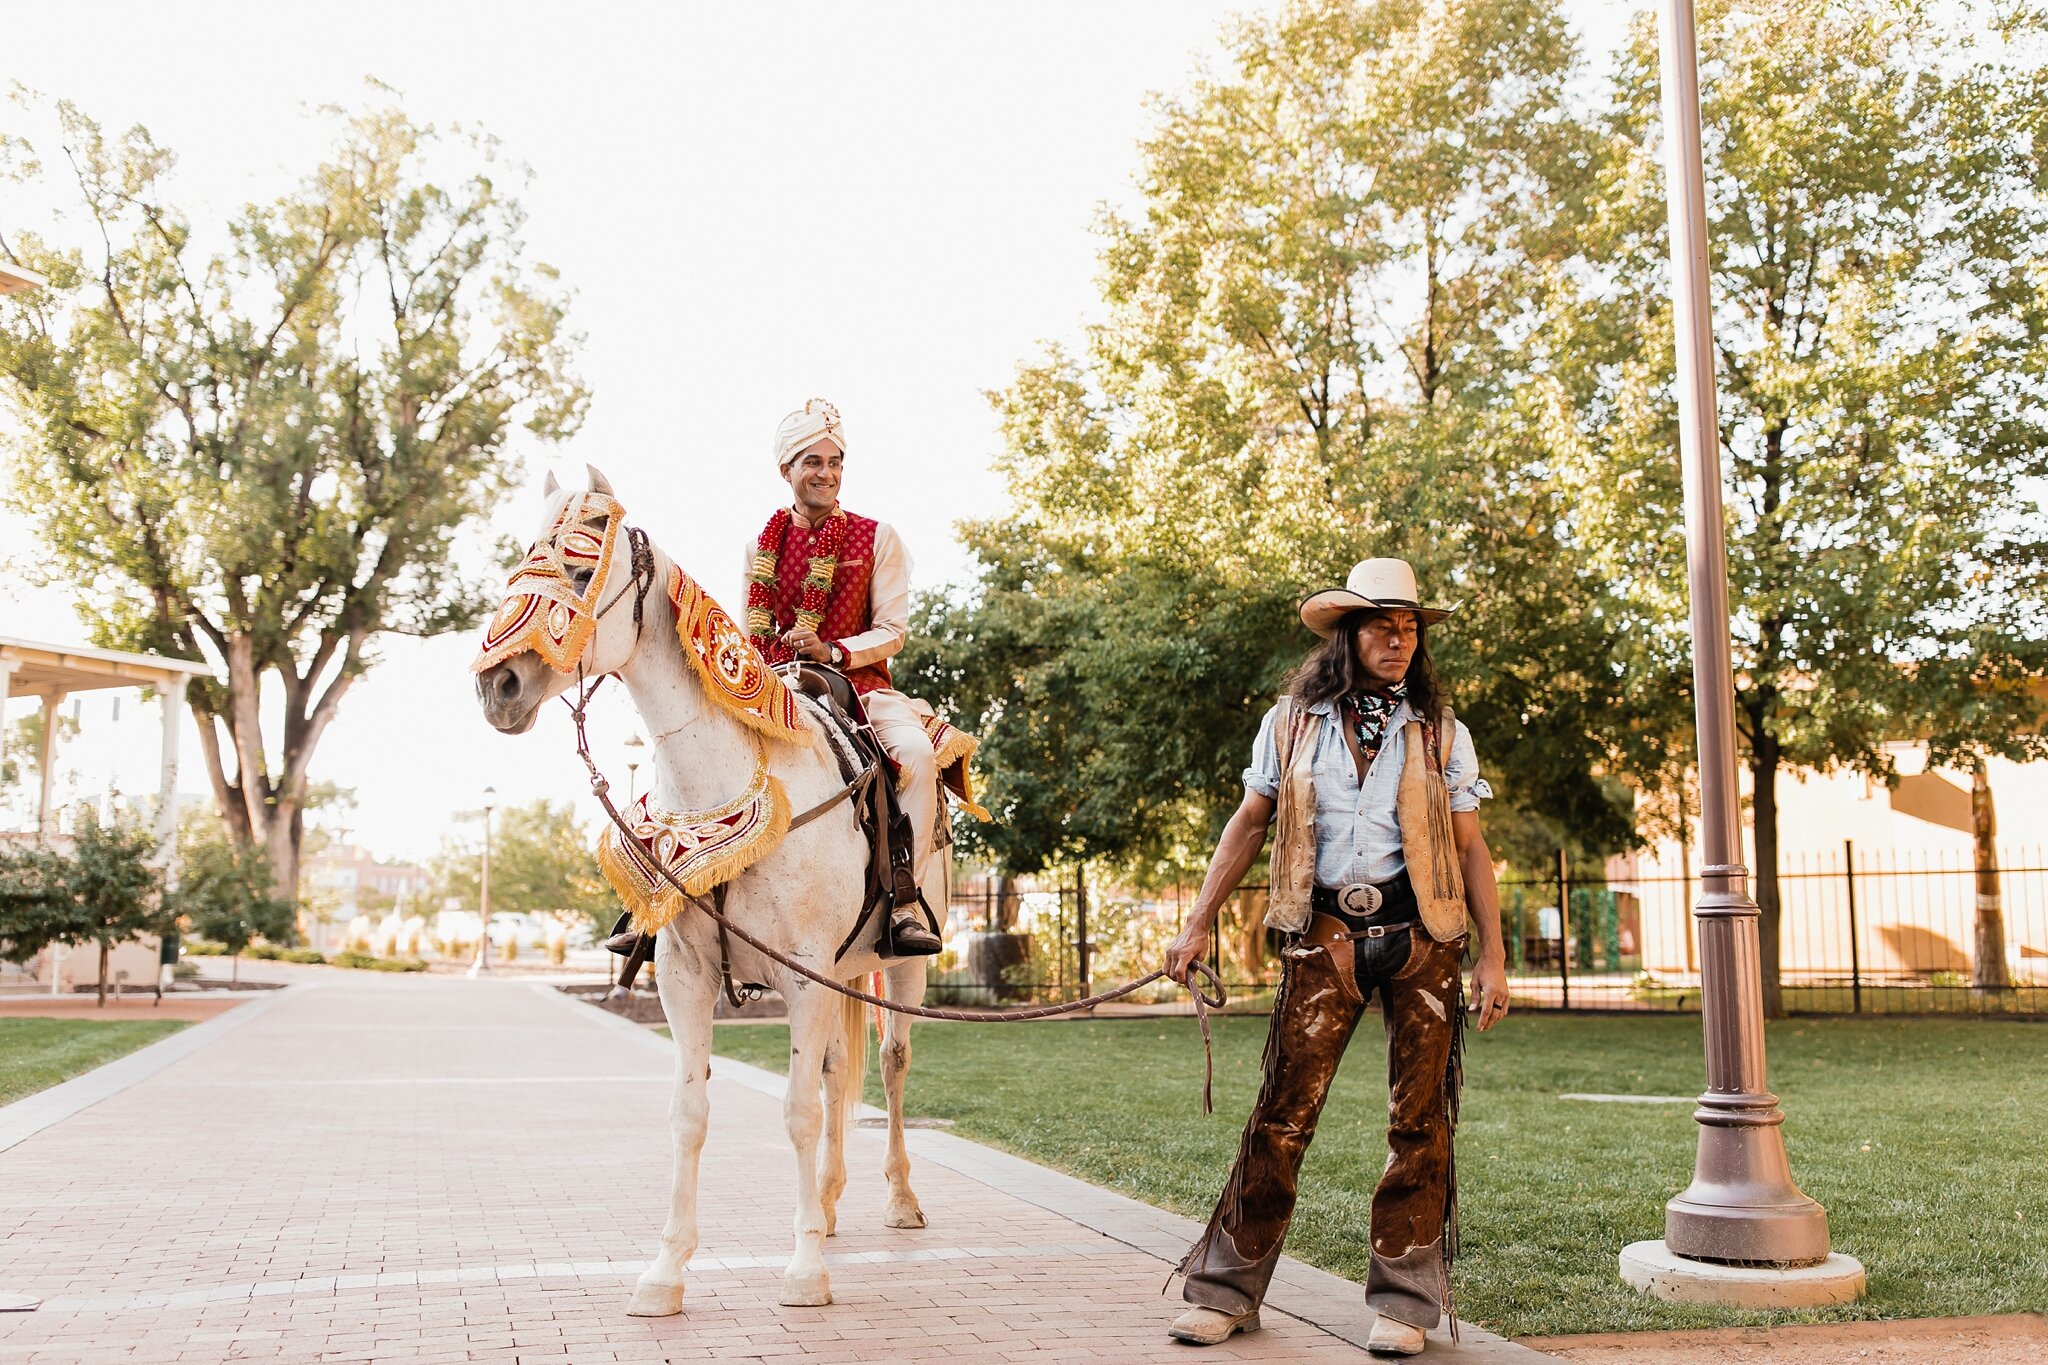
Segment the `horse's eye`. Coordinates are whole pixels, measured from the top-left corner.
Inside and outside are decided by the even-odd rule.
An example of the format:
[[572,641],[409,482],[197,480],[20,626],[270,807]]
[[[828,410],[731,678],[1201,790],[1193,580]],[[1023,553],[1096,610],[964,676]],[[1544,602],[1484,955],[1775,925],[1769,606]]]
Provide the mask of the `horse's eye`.
[[600,531],[607,527],[609,523],[609,516],[599,515],[583,519],[582,524],[585,528]]

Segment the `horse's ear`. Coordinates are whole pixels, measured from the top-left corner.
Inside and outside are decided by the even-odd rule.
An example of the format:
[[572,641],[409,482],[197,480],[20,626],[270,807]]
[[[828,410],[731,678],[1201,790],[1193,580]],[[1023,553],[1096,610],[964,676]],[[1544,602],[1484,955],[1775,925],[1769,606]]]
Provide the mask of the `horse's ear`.
[[586,464],[589,477],[589,491],[601,494],[608,497],[614,497],[613,489],[603,474],[593,465]]
[[544,484],[544,496],[552,499],[560,490],[560,484],[551,468],[546,474]]

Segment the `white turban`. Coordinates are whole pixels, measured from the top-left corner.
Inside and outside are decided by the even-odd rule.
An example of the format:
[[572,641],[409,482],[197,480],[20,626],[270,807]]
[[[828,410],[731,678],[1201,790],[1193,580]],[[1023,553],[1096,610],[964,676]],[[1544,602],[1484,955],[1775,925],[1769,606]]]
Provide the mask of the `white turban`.
[[778,471],[785,471],[798,454],[821,439],[830,440],[844,455],[846,444],[840,414],[835,406],[823,399],[814,398],[807,401],[803,408],[789,413],[780,423],[776,431],[774,447]]

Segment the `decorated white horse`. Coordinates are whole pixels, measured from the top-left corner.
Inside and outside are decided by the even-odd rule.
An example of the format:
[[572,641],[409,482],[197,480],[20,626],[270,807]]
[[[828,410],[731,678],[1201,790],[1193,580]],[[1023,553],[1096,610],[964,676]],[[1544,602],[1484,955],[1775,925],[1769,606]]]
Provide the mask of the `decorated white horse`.
[[[721,988],[721,943],[716,924],[647,870],[656,859],[696,898],[724,886],[724,912],[736,927],[836,981],[852,983],[880,970],[887,998],[915,1006],[925,994],[926,959],[882,960],[867,930],[838,957],[864,902],[868,845],[851,802],[840,801],[796,829],[790,815],[829,801],[845,782],[811,703],[784,687],[735,622],[686,574],[635,530],[603,477],[592,469],[589,490],[562,490],[550,476],[544,530],[511,580],[476,664],[478,694],[487,721],[504,733],[524,733],[542,704],[582,681],[614,675],[631,694],[653,748],[652,790],[625,810],[635,850],[610,827],[599,859],[644,931],[658,932],[654,972],[676,1050],[673,1188],[658,1254],[635,1288],[627,1312],[645,1317],[675,1314],[683,1306],[685,1264],[697,1246],[698,1160],[707,1129],[709,1063],[714,1003]],[[779,965],[735,939],[728,945],[732,978],[774,986],[788,1004],[791,1051],[784,1115],[796,1158],[795,1247],[779,1300],[791,1306],[831,1302],[823,1251],[847,1177],[843,1148],[847,1123],[864,1087],[866,1008]],[[908,1016],[886,1013],[880,1054],[888,1104],[886,1225],[917,1229],[926,1220],[910,1184],[901,1102],[911,1055]],[[944,859],[935,857],[924,890],[929,904],[944,905]]]

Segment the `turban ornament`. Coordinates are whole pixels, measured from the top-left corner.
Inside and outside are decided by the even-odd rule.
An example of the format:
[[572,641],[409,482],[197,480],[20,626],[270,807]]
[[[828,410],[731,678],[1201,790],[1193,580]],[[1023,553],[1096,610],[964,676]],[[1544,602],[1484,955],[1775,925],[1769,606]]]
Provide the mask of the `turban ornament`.
[[827,400],[814,398],[807,401],[803,408],[790,413],[779,423],[775,437],[775,455],[779,472],[786,470],[801,452],[821,439],[830,440],[843,454],[847,448],[839,410]]

